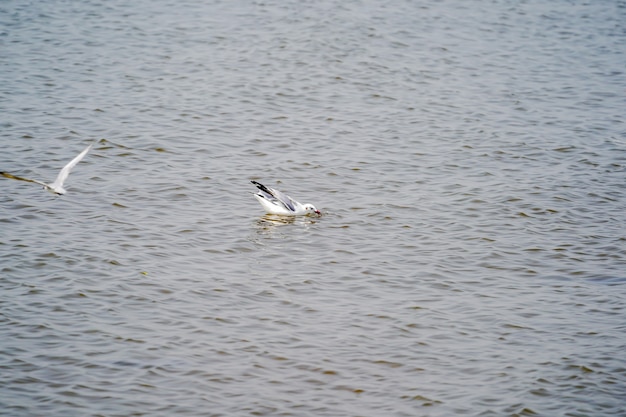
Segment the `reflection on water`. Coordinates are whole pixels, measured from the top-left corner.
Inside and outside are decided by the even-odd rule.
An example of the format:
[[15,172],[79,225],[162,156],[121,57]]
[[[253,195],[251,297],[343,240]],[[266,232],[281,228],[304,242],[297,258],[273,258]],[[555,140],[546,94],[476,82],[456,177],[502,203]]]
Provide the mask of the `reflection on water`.
[[[256,221],[255,227],[257,237],[274,238],[304,239],[311,231],[311,227],[314,227],[319,221],[319,217],[305,216],[285,216],[270,214],[265,214]],[[264,244],[263,241],[256,238],[251,239],[258,244]]]
[[298,217],[294,216],[283,216],[270,214],[266,214],[258,220],[257,224],[265,230],[271,229],[274,226],[278,226],[282,225],[293,224],[297,219],[299,224],[303,224],[304,220],[302,216]]
[[292,224],[303,225],[309,225],[314,224],[319,221],[320,216],[286,216],[271,214],[266,214],[257,221],[258,225],[264,228],[267,228],[272,226],[276,226]]

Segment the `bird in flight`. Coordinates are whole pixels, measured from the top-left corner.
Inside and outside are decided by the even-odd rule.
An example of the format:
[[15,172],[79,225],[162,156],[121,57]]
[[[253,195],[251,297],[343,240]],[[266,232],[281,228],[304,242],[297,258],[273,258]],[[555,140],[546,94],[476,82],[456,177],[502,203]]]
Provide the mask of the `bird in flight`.
[[270,214],[285,215],[289,215],[293,216],[298,215],[308,215],[315,214],[319,215],[322,213],[311,204],[301,204],[287,195],[279,191],[269,187],[267,187],[255,181],[250,181],[260,190],[254,195],[266,212]]
[[95,142],[90,145],[61,169],[54,182],[49,184],[41,181],[19,177],[5,172],[0,172],[2,176],[13,179],[18,180],[35,183],[43,186],[45,190],[53,194],[62,195],[68,191],[63,186],[70,172],[85,156],[95,144]]

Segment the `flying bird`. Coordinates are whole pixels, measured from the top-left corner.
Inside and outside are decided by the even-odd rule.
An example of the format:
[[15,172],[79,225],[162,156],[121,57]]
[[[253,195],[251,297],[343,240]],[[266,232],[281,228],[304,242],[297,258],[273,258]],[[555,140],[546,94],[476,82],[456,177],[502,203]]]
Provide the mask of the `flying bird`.
[[62,195],[67,192],[63,186],[70,172],[85,156],[95,144],[95,142],[90,145],[61,169],[54,182],[49,184],[41,181],[19,177],[5,172],[0,172],[0,174],[8,178],[35,183],[43,186],[45,190],[53,194]]
[[269,187],[267,187],[255,181],[250,181],[260,190],[254,195],[266,212],[270,214],[285,215],[289,215],[293,216],[298,215],[308,215],[315,214],[319,215],[322,213],[311,204],[301,204],[287,195],[279,191]]

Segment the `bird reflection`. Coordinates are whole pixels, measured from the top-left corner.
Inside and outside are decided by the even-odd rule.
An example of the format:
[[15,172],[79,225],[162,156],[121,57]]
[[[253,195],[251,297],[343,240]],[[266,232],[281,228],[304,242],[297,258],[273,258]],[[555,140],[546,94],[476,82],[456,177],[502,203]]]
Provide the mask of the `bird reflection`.
[[270,214],[265,214],[256,221],[257,229],[257,233],[264,234],[268,233],[272,234],[277,233],[281,234],[286,232],[284,229],[282,233],[278,230],[283,226],[290,225],[295,225],[302,226],[306,228],[317,221],[309,217],[299,216],[286,216]]
[[270,214],[266,214],[258,220],[257,224],[262,227],[269,227],[285,225],[289,224],[293,224],[296,220],[296,216],[285,216]]

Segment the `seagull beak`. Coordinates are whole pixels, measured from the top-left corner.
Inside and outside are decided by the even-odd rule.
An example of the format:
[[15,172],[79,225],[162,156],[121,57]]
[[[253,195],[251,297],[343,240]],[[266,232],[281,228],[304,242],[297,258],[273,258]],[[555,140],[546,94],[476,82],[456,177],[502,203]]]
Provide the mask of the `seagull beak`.
[[317,215],[321,215],[321,214],[320,210],[315,210],[315,212]]

